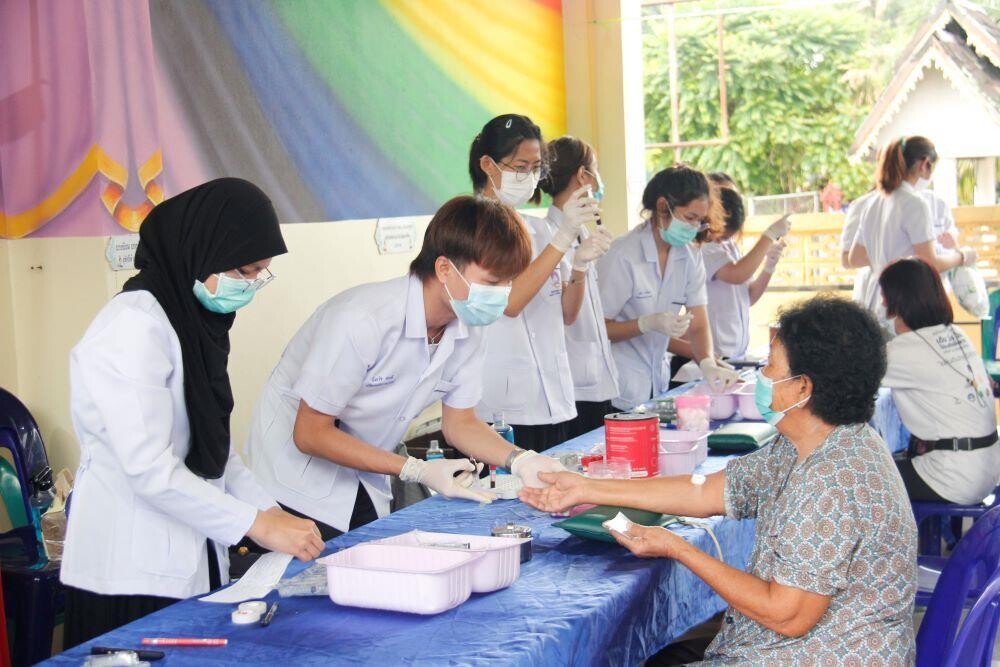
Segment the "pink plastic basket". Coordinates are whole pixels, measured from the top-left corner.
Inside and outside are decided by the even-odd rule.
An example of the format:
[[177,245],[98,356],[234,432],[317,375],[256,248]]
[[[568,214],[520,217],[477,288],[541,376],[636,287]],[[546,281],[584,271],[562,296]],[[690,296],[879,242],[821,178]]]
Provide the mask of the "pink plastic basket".
[[374,544],[391,545],[401,545],[440,550],[440,549],[482,553],[482,557],[471,563],[471,591],[477,593],[488,593],[508,587],[519,578],[521,544],[531,538],[496,537],[491,536],[452,534],[414,530],[410,532],[370,542]]
[[740,386],[736,393],[740,415],[746,420],[759,421],[763,421],[763,418],[758,409],[755,402],[755,383],[749,383]]
[[459,551],[408,546],[363,543],[317,560],[327,568],[329,596],[333,602],[343,605],[429,615],[440,613],[457,606],[469,598],[471,591],[471,564],[483,557],[485,552]]
[[707,444],[708,432],[695,431],[667,430],[661,432],[659,450],[659,458],[660,476],[664,476],[690,474],[702,462],[707,458]]

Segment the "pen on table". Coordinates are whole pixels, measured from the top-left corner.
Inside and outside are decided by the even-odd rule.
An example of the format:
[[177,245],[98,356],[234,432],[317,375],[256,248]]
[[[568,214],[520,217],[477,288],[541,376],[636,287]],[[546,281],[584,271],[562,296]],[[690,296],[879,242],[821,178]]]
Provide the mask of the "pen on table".
[[130,651],[135,653],[138,660],[151,662],[163,659],[165,655],[163,651],[156,651],[136,649],[126,648],[116,648],[95,646],[91,648],[91,655],[106,655],[126,651]]
[[142,645],[173,646],[226,646],[228,643],[228,639],[222,638],[144,638],[140,641]]
[[278,602],[274,602],[266,614],[262,619],[260,623],[261,627],[267,627],[272,621],[278,609]]

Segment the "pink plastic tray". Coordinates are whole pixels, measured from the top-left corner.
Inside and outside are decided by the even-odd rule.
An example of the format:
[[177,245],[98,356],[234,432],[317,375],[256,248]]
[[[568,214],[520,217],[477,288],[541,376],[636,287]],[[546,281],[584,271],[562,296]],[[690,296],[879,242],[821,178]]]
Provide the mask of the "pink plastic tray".
[[711,400],[710,413],[711,420],[724,420],[728,419],[734,415],[737,409],[737,404],[738,398],[733,389],[726,393],[718,394],[712,393],[707,384],[702,383],[693,388],[690,392],[690,395],[701,396],[710,396]]
[[336,603],[343,605],[421,614],[437,614],[457,606],[469,598],[471,591],[471,564],[483,557],[485,552],[459,551],[384,544],[362,543],[321,559],[317,561],[327,567],[329,597]]
[[[518,579],[520,570],[520,548],[522,543],[531,540],[528,538],[500,537],[443,533],[414,530],[410,532],[374,541],[371,543],[386,545],[401,545],[438,550],[442,549],[481,553],[482,557],[470,564],[471,590],[476,593],[488,593],[508,587]],[[457,545],[468,544],[468,549]]]
[[659,458],[660,476],[664,476],[690,474],[702,462],[707,458],[707,443],[708,433],[700,431],[665,430],[660,433]]
[[746,420],[759,421],[764,421],[755,403],[755,389],[756,383],[748,383],[740,386],[736,393],[740,415]]

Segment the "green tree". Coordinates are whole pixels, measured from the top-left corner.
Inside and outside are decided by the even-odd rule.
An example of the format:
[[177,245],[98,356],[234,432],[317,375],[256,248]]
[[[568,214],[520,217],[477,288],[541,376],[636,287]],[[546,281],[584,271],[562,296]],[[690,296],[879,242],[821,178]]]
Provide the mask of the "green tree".
[[[846,156],[855,132],[892,73],[892,64],[936,3],[907,0],[882,0],[866,7],[840,6],[806,10],[733,13],[725,18],[725,51],[730,138],[727,145],[684,149],[680,158],[703,169],[728,171],[748,194],[774,194],[819,188],[827,175],[843,188],[849,200],[868,190],[873,167],[869,164],[850,164]],[[682,140],[709,139],[720,136],[715,21],[713,16],[679,18],[676,24],[680,98],[680,135]],[[667,141],[671,135],[667,22],[648,16],[644,24],[646,130],[648,143]],[[674,162],[674,150],[652,150],[647,153],[647,168],[655,170]],[[703,3],[680,7],[720,6],[728,3]]]

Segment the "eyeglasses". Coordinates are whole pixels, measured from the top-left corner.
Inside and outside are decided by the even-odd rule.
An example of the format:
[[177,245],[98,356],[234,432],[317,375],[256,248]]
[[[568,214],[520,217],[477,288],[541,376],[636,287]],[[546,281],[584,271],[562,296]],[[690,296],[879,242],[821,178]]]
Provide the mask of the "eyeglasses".
[[265,267],[258,274],[257,278],[253,279],[246,277],[239,268],[235,269],[238,274],[245,280],[247,281],[247,284],[243,291],[251,290],[258,291],[273,281],[276,276],[269,269]]
[[524,166],[518,167],[502,161],[497,164],[501,165],[516,174],[515,181],[522,182],[526,180],[531,176],[534,176],[535,180],[539,181],[548,176],[548,168],[544,165],[537,167]]

